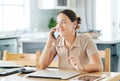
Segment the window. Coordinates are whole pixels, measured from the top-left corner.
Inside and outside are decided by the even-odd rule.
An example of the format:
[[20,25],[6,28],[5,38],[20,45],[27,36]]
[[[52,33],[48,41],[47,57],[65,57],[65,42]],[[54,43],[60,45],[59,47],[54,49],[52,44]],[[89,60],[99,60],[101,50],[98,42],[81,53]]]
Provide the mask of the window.
[[111,31],[111,8],[110,4],[111,4],[110,0],[96,0],[96,29],[101,30],[103,34],[104,33],[110,33]]
[[21,30],[27,27],[29,27],[29,20],[30,22],[29,18],[30,14],[29,13],[29,0],[0,0],[0,31],[14,31],[18,29]]

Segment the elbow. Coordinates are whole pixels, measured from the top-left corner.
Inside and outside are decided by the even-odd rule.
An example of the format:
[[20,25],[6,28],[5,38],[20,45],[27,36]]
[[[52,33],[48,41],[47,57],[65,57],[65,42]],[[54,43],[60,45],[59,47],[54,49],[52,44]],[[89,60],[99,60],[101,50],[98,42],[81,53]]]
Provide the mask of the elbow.
[[44,64],[40,64],[40,69],[45,69],[46,67],[46,65]]
[[98,68],[97,71],[99,72],[103,71],[103,65],[101,63],[99,66],[98,64]]
[[99,72],[103,71],[103,67],[101,66],[98,67],[98,72]]
[[92,67],[90,70],[90,68],[86,71],[89,72],[102,72],[103,70],[103,66],[100,64],[96,64],[95,66],[97,67]]
[[40,69],[45,69],[46,67],[44,65],[40,65]]
[[40,69],[45,69],[47,67],[44,62],[39,62],[40,64]]

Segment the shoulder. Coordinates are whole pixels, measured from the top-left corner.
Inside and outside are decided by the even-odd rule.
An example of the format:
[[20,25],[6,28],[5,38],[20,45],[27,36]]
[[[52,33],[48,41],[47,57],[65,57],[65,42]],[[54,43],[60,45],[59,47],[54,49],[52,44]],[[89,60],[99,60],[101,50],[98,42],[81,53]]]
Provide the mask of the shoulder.
[[82,40],[88,40],[93,38],[88,34],[86,33],[84,34],[77,34],[77,37]]

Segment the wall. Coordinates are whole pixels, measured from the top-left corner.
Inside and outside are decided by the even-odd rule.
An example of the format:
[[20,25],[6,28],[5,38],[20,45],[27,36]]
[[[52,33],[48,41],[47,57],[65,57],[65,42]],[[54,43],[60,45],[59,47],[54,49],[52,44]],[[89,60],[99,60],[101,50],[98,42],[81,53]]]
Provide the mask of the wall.
[[37,8],[37,0],[31,0],[30,3],[30,8],[31,6],[30,10],[30,14],[31,12],[30,17],[30,25],[33,30],[39,32],[48,32],[49,30],[48,26],[49,20],[51,17],[57,18],[56,17],[56,15],[59,10],[52,9],[46,10],[41,10]]
[[[75,0],[73,4],[73,0],[71,2],[71,9],[72,9],[77,12],[77,15],[81,17],[82,21],[82,24],[80,25],[81,27],[79,31],[83,31],[82,32],[94,29],[95,17],[94,19],[95,15],[94,13],[95,7],[94,8],[95,4],[95,0]],[[35,31],[40,31],[45,32],[49,31],[48,24],[50,18],[52,17],[56,18],[56,15],[58,11],[59,11],[61,10],[50,9],[46,10],[38,9],[37,6],[37,0],[31,0],[31,5],[30,3],[31,8],[30,9],[31,13],[30,18],[31,16],[30,21],[31,28]]]

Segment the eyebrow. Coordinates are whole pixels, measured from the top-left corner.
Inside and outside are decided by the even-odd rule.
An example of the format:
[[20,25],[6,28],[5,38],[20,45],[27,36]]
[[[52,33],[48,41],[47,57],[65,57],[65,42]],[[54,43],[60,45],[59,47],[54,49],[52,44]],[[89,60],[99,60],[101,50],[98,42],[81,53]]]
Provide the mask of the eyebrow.
[[[64,19],[61,20],[62,22],[67,20]],[[57,19],[57,21],[58,21],[58,20]]]

